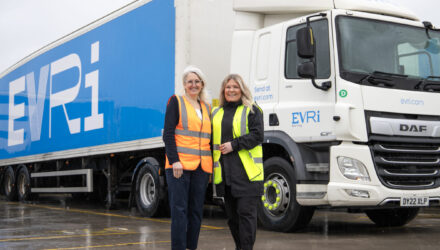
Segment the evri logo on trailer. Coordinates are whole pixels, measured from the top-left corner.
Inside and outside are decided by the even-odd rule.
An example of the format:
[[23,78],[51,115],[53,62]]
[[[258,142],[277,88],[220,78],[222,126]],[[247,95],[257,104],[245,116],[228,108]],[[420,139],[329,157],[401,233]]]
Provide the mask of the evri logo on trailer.
[[[20,145],[24,143],[24,129],[14,129],[14,121],[25,117],[25,103],[15,103],[15,96],[27,90],[28,107],[30,134],[31,141],[39,141],[41,136],[41,132],[47,89],[49,86],[49,139],[51,136],[52,130],[51,125],[52,121],[52,109],[58,107],[62,107],[64,112],[70,134],[76,134],[81,132],[81,118],[69,119],[69,115],[66,108],[66,104],[73,102],[79,94],[81,83],[81,61],[79,55],[75,53],[71,53],[40,68],[40,75],[37,86],[35,81],[34,72],[29,73],[14,80],[9,83],[9,106],[8,129],[8,146]],[[84,117],[84,131],[88,131],[103,128],[103,114],[98,113],[99,70],[95,70],[85,75],[85,88],[91,88],[91,97],[90,116]],[[74,84],[72,87],[54,92],[53,83],[53,77],[74,67],[79,71],[78,78],[74,80]],[[91,45],[91,64],[95,63],[99,61],[99,40]],[[38,86],[38,91],[35,87]]]

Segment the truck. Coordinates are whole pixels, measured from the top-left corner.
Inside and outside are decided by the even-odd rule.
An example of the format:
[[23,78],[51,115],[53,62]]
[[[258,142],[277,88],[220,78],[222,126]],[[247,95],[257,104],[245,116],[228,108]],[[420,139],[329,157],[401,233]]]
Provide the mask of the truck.
[[[239,73],[251,89],[254,99],[263,111],[265,131],[263,147],[265,179],[264,194],[258,207],[258,219],[262,226],[271,230],[287,232],[304,228],[310,221],[316,208],[338,208],[365,213],[376,224],[382,226],[402,226],[416,217],[420,207],[440,206],[440,33],[430,22],[422,21],[410,11],[385,0],[296,0],[138,0],[44,47],[18,62],[0,75],[0,180],[3,194],[7,200],[26,201],[43,193],[90,194],[102,200],[107,208],[111,208],[119,196],[129,197],[129,207],[136,206],[142,216],[155,216],[167,210],[167,190],[164,175],[165,153],[162,137],[167,99],[174,94],[181,94],[183,89],[181,74],[186,65],[197,65],[206,75],[206,85],[216,106],[222,79],[230,72]],[[209,197],[217,202],[219,197]]]

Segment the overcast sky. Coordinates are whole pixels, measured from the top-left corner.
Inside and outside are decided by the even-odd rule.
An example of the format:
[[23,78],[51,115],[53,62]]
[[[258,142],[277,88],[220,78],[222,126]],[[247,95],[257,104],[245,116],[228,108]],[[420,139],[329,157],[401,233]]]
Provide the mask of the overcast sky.
[[[27,55],[57,39],[93,21],[98,18],[127,4],[134,0],[0,0],[0,73]],[[440,0],[387,0],[395,2],[410,9],[424,20],[428,20],[438,27],[440,27]]]

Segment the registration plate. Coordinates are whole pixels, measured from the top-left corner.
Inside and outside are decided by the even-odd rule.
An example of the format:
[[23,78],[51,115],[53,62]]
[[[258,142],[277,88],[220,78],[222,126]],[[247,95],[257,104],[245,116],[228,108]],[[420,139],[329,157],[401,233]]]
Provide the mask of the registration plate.
[[404,207],[414,207],[425,206],[429,206],[429,197],[416,197],[412,196],[414,197],[402,197],[400,201],[400,205]]

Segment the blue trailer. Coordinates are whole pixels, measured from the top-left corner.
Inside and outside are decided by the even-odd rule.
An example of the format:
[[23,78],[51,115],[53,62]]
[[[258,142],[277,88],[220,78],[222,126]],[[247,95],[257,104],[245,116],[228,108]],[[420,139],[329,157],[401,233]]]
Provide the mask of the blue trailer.
[[164,180],[158,166],[164,166],[164,150],[161,138],[167,99],[175,93],[175,7],[172,1],[140,1],[107,16],[45,47],[26,58],[1,75],[0,82],[1,107],[0,112],[0,167],[2,190],[7,199],[24,201],[38,193],[90,193],[94,191],[109,207],[114,204],[116,195],[143,188],[143,192],[131,200],[137,200],[144,215],[152,215],[166,197],[165,190],[156,184]]

